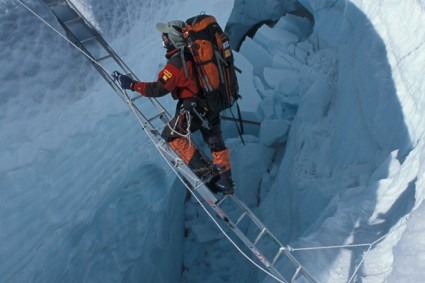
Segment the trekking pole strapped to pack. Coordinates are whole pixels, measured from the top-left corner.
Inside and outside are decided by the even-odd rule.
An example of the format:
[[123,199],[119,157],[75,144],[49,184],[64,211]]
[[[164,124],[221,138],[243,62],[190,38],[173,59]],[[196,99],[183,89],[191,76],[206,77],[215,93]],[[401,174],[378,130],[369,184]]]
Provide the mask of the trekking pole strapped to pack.
[[208,108],[218,112],[231,107],[235,103],[239,97],[238,93],[239,89],[236,73],[237,68],[234,65],[234,59],[228,37],[223,31],[213,16],[209,15],[200,15],[190,18],[186,22],[187,26],[182,28],[184,38],[187,40],[189,50],[192,55],[199,83],[203,92],[202,94]]

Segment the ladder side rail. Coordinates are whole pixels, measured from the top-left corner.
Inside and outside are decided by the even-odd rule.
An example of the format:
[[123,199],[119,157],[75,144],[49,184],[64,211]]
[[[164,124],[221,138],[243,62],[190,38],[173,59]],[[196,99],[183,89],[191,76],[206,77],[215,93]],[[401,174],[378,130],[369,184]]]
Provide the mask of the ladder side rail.
[[243,242],[245,246],[251,250],[251,251],[257,258],[271,273],[282,281],[287,283],[287,281],[280,272],[276,269],[274,265],[272,265],[270,261],[256,246],[236,225],[233,221],[229,219],[229,220],[224,222],[229,226],[239,239]]
[[63,3],[65,0],[58,0],[54,1],[56,0],[50,1],[48,0],[44,0],[45,3],[50,7],[51,5],[55,5]]
[[[216,205],[217,199],[206,186],[191,170],[186,164],[182,163],[178,166],[179,171],[188,177],[186,179],[195,190],[217,214],[232,230],[241,241],[245,244],[267,269],[269,269],[271,273],[284,282],[288,282],[286,280],[268,259],[262,253],[237,226],[220,207]],[[163,139],[154,134],[154,130],[150,122],[132,102],[130,98],[126,95],[130,107],[144,126],[149,126],[152,131],[147,133],[157,142],[157,146],[162,147],[162,150],[167,150],[164,146]],[[171,161],[180,158],[172,151],[170,150],[167,152],[175,155],[173,158],[167,159],[168,164]],[[266,231],[264,224],[263,226],[264,231]]]
[[[102,45],[105,50],[114,60],[121,68],[127,74],[131,74],[134,80],[140,81],[138,78],[125,63],[116,53],[110,46],[103,38],[103,37],[100,33],[79,11],[71,1],[65,0],[65,3],[73,10],[83,19],[84,23],[91,31],[95,36],[100,45]],[[154,98],[148,98],[153,105],[161,112],[163,111],[165,114],[165,120],[167,121],[171,119],[171,116],[165,108]]]
[[[132,100],[128,94],[118,86],[117,87],[117,82],[113,80],[108,76],[108,80],[112,80],[112,84],[117,88],[120,90],[116,91],[119,96],[125,101],[133,113],[139,121],[142,127],[156,142],[155,146],[157,146],[162,143],[165,143],[161,135],[151,122],[152,118],[147,118],[142,112],[139,108]],[[159,113],[155,115],[158,117],[160,116],[165,114],[163,113]],[[174,151],[172,151],[173,153],[176,157],[174,158],[179,158]],[[188,166],[187,168],[190,170]]]
[[238,197],[234,196],[233,195],[233,200],[242,210],[246,211],[248,215],[257,226],[261,229],[265,228],[265,226],[254,214],[249,208],[249,207],[244,204]]
[[183,163],[180,168],[180,170],[186,170],[185,174],[191,175],[187,179],[195,189],[195,190],[207,203],[226,224],[244,244],[272,274],[284,282],[288,282],[280,273],[270,262],[266,257],[255,245],[236,225],[230,218],[220,207],[216,205],[217,200],[214,194],[212,194],[205,184],[201,182],[199,186],[195,188],[196,184],[190,181],[197,178],[195,174]]
[[204,189],[203,185],[205,185],[203,181],[199,179],[199,178],[181,159],[174,150],[169,147],[167,142],[163,141],[162,136],[158,141],[157,147],[161,152],[165,153],[166,158],[168,163],[177,163],[171,165],[178,170],[185,178],[189,182],[196,192],[201,193],[205,196],[207,196],[208,200],[215,204],[218,201],[215,195],[208,189],[205,190],[209,193],[203,193]]
[[244,203],[239,199],[235,197],[234,198],[235,202],[246,211],[247,211],[248,215],[257,226],[260,227],[266,228],[266,232],[267,236],[273,240],[276,244],[282,248],[286,249],[285,247],[277,238],[253,212],[247,207],[245,203]]
[[[166,112],[160,112],[156,114],[150,118],[146,117],[143,113],[127,93],[118,86],[116,81],[113,79],[111,83],[116,87],[113,89],[118,89],[117,94],[125,101],[132,111],[138,120],[142,127],[155,141],[155,145],[158,149],[166,153],[166,155],[171,159],[166,161],[169,162],[182,159],[168,146],[163,145],[168,143],[162,138],[161,134],[151,121],[156,118],[160,118],[164,123],[168,123],[168,119],[164,121]],[[199,185],[203,183],[195,173],[185,164],[182,161],[179,167],[185,169],[180,169],[184,175],[195,181],[191,185],[195,188],[199,187]],[[209,200],[213,199],[213,203],[217,201],[214,195],[208,189],[208,193],[209,193],[207,197]],[[197,148],[201,148],[193,141],[192,140],[193,145]]]
[[[96,58],[90,54],[88,50],[76,35],[72,31],[51,6],[61,4],[65,5],[75,13],[82,19],[82,24],[90,33],[94,35],[92,39],[97,41],[111,57],[120,68],[126,73],[131,75],[134,79],[138,80],[136,76],[130,69],[109,45],[103,38],[97,30],[81,13],[69,0],[64,0],[57,3],[49,4],[48,5],[62,27],[66,32],[66,36],[73,42],[83,51],[89,55],[90,55],[90,59],[89,59],[99,72],[107,81],[116,92],[120,93],[120,87],[112,83],[112,80],[106,72],[101,67],[96,64],[97,63]],[[165,108],[154,98],[147,98],[160,112],[166,113],[161,118],[165,124],[167,122],[171,119],[171,116]]]
[[248,216],[259,229],[261,230],[265,229],[266,230],[265,233],[270,237],[271,237],[274,242],[281,247],[285,247],[283,245],[271,232],[262,222],[240,199],[235,196],[232,197],[235,202],[242,210],[246,211]]
[[[114,60],[124,71],[128,71],[128,73],[132,73],[128,67],[105,41],[98,31],[90,24],[73,4],[66,0],[51,3],[47,3],[50,9],[55,16],[59,23],[66,33],[66,37],[91,58],[87,58],[100,74],[120,97],[123,101],[127,102],[128,96],[123,92],[121,88],[104,69],[99,66],[101,65],[95,64],[96,60],[89,50],[83,45],[79,39],[72,31],[51,6],[53,5],[62,4],[67,5],[69,9],[71,9],[78,15],[83,19],[83,22],[89,30],[91,32],[95,34],[97,39],[101,39],[104,44],[101,44],[104,48],[107,47],[108,53]],[[157,108],[164,111],[165,116],[169,115],[165,108],[158,102],[154,103],[149,99]],[[142,113],[139,111],[140,115]]]
[[[111,56],[118,65],[124,70],[126,74],[130,74],[133,78],[134,80],[139,81],[140,81],[138,78],[130,69],[124,62],[115,52],[106,42],[99,34],[98,38],[99,42]],[[163,112],[164,114],[164,118],[161,118],[165,123],[169,121],[172,117],[169,113],[156,98],[147,98],[158,110],[159,112]]]
[[[316,282],[312,277],[304,268],[302,265],[292,254],[277,238],[272,232],[265,227],[265,226],[251,210],[241,201],[235,196],[232,196],[233,200],[242,208],[246,211],[247,211],[249,216],[257,227],[261,227],[267,230],[266,231],[267,236],[278,245],[280,246],[280,250],[283,250],[283,254],[297,267],[301,267],[301,272],[306,278],[312,282]],[[275,257],[276,260],[273,260],[273,265],[277,260],[277,258]]]
[[[255,245],[236,225],[225,212],[216,204],[217,200],[214,194],[212,194],[205,184],[198,179],[199,184],[197,187],[197,183],[192,181],[197,179],[197,176],[190,170],[186,164],[183,163],[177,167],[181,171],[185,171],[184,174],[190,177],[185,179],[188,181],[195,190],[206,202],[215,212],[226,224],[244,244],[271,273],[278,278],[283,282],[288,282],[276,268],[270,262],[266,257]],[[159,147],[163,147],[165,143],[161,143],[163,144],[158,145]],[[160,148],[160,150],[166,150],[166,148]],[[168,163],[171,161],[167,158],[166,158]]]
[[[136,81],[140,81],[137,77],[128,67],[122,60],[113,50],[104,40],[102,37],[98,37],[105,43],[101,45],[103,45],[107,51],[117,63],[127,74],[131,74],[131,75]],[[161,117],[161,119],[164,123],[168,123],[168,122],[172,117],[168,111],[162,105],[156,98],[147,98],[158,110],[159,112],[163,112],[165,117]]]
[[152,132],[156,131],[157,132],[154,127],[149,120],[140,110],[136,105],[132,103],[127,100],[127,102],[132,111],[135,115],[139,121],[143,129],[146,130],[146,129]]
[[[197,179],[196,175],[183,163],[178,167],[180,172],[181,171],[185,170],[184,174],[188,174],[192,176],[186,179],[200,196],[203,198],[210,207],[210,208],[214,210],[218,217],[220,217],[226,224],[242,242],[257,258],[272,274],[278,278],[283,282],[288,282],[276,268],[270,262],[266,257],[255,245],[236,225],[229,217],[224,210],[215,204],[217,200],[214,194],[207,188],[205,184],[201,182],[199,186],[195,188],[196,184],[192,181],[192,178]],[[166,161],[169,162],[169,160]]]
[[[86,54],[90,57],[89,61],[96,69],[100,74],[108,83],[114,90],[115,92],[120,93],[120,87],[116,85],[113,80],[110,76],[110,74],[107,74],[105,70],[103,69],[98,65],[94,63],[95,59],[88,49],[84,47],[84,46],[75,35],[61,19],[53,12],[57,19],[59,23],[65,31],[68,38],[69,39],[73,42]],[[125,100],[122,96],[121,94],[120,97],[124,100]]]
[[[216,206],[217,201],[216,197],[210,191],[202,181],[197,189],[190,180],[197,179],[196,175],[188,168],[186,164],[182,163],[179,167],[181,166],[182,170],[188,170],[184,173],[189,175],[190,178],[185,179],[191,183],[197,193],[200,194],[207,203],[217,214],[221,218],[222,218],[227,225],[238,237],[254,254],[266,268],[267,268],[277,277],[285,282],[287,282],[283,276],[279,273],[266,257],[256,248],[254,243],[245,235],[227,215],[217,204]],[[161,150],[166,150],[165,148]]]
[[121,87],[117,85],[108,73],[98,65],[92,61],[96,61],[95,60],[93,56],[87,48],[82,44],[81,44],[79,40],[69,28],[65,25],[61,19],[57,18],[60,24],[64,29],[66,32],[66,36],[72,41],[84,52],[89,56],[90,56],[90,59],[87,58],[89,62],[93,65],[98,72],[108,83],[120,97],[123,101],[126,101],[125,97],[122,93]]

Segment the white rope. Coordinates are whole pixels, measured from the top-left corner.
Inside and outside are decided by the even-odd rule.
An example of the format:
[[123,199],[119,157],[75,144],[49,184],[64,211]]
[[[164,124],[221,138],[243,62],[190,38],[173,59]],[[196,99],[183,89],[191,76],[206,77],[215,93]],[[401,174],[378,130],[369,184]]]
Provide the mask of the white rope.
[[[168,151],[163,147],[162,146],[162,141],[161,143],[155,144],[157,148],[161,147],[162,148],[164,153],[166,153],[169,157],[173,159],[176,164],[183,163],[182,158],[181,160],[178,156],[177,158],[175,157]],[[182,173],[188,178],[189,178],[193,181],[196,181],[197,179],[191,176],[187,173],[183,171]],[[176,165],[175,167],[177,167]]]
[[[161,150],[162,146],[162,143],[157,144],[151,135],[150,131],[146,131],[148,136],[166,162],[180,180],[200,205],[213,222],[219,229],[222,233],[237,250],[249,261],[255,266],[259,269],[279,282],[286,283],[281,280],[271,273],[266,270],[254,261],[239,248],[239,247],[230,237],[224,230],[207,209],[202,203],[200,199],[196,196],[194,192],[183,179],[177,171],[175,167],[169,162],[163,150]],[[143,129],[145,128],[144,124],[140,119],[131,103],[128,103],[132,111],[136,116]],[[125,94],[127,92],[123,89],[122,89]],[[174,160],[178,160],[176,158],[172,157]],[[165,152],[169,153],[165,149]]]
[[394,230],[387,233],[371,243],[357,244],[340,245],[326,246],[309,247],[305,248],[293,248],[288,246],[289,251],[303,251],[316,250],[333,249],[348,248],[365,247],[369,247],[363,255],[361,261],[359,262],[350,278],[347,282],[348,283],[352,282],[352,281],[359,270],[365,259],[365,258],[371,249],[380,241],[384,239],[390,235],[392,233],[398,230],[401,227],[398,227],[398,228]]
[[[188,110],[184,110],[179,114],[173,126],[170,125],[170,121],[166,124],[171,130],[172,132],[177,134],[177,135],[182,137],[188,139],[190,144],[191,144],[191,138],[190,140],[191,133],[190,128],[191,124],[191,120],[190,113]],[[181,115],[180,114],[182,114],[186,116],[187,117],[185,117],[188,124],[187,128],[186,130],[187,134],[180,133],[177,129],[177,125],[181,117]]]
[[315,250],[330,249],[349,248],[360,247],[369,246],[372,244],[368,243],[370,244],[361,244],[343,245],[325,246],[312,247],[300,248],[295,248],[289,247],[288,249],[291,251],[304,251]]
[[33,10],[22,2],[21,0],[14,0],[17,2],[31,13],[46,25],[52,30],[69,43],[86,57],[92,62],[97,65],[107,73],[110,74],[112,73],[95,60],[88,54],[71,41],[65,36],[56,29],[46,21]]
[[[168,161],[167,163],[189,191],[191,194],[196,200],[218,228],[222,233],[237,250],[247,259],[255,266],[259,269],[279,282],[284,283],[286,283],[285,282],[281,280],[252,260],[249,256],[244,253],[241,249],[230,237],[224,230],[221,226],[214,218],[194,192],[183,179],[179,174],[172,164],[171,165]],[[157,147],[158,150],[163,158],[167,161],[167,159],[163,153],[164,152]],[[154,144],[155,144],[154,140],[149,136]]]
[[359,270],[364,261],[365,258],[369,251],[371,250],[372,246],[371,244],[369,247],[362,257],[361,261],[359,263],[356,267],[352,275],[348,281],[346,282],[349,283],[352,281]]
[[[279,282],[285,283],[281,280],[255,262],[245,253],[239,247],[230,237],[223,229],[219,223],[218,223],[196,195],[194,192],[183,179],[179,174],[173,165],[169,163],[167,158],[165,157],[165,153],[178,162],[178,159],[174,158],[169,152],[165,150],[161,150],[162,146],[161,144],[156,144],[153,138],[148,134],[149,137],[167,163],[189,191],[218,228],[222,233],[237,250],[249,261],[256,267],[271,277]],[[389,232],[371,243],[357,244],[340,245],[326,246],[322,246],[302,248],[293,248],[289,246],[288,247],[289,252],[296,251],[307,251],[311,250],[332,249],[343,248],[368,247],[360,262],[357,266],[349,280],[348,283],[352,282],[352,281],[363,263],[366,256],[375,244],[388,236],[392,232]],[[196,180],[188,174],[183,171],[183,173],[189,177],[193,180]],[[144,129],[143,122],[138,119],[142,126]],[[131,107],[133,111],[135,110]]]

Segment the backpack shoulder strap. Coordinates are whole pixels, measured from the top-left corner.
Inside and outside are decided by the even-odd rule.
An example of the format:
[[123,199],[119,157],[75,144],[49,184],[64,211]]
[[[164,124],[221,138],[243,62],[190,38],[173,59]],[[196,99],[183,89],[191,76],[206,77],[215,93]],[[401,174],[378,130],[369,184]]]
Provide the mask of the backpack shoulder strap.
[[183,47],[180,47],[180,52],[182,63],[184,69],[185,77],[188,78],[189,76],[187,67],[184,53],[185,49],[185,46],[181,46]]

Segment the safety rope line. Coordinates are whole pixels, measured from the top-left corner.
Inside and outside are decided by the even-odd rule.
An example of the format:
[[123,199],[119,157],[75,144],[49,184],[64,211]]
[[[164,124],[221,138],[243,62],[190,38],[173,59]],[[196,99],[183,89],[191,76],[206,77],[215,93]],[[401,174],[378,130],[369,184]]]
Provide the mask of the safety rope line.
[[[177,134],[177,135],[182,137],[188,139],[191,145],[191,138],[190,140],[191,133],[190,128],[191,124],[191,120],[190,113],[188,110],[185,110],[180,112],[175,122],[173,128],[170,124],[170,120],[166,125],[172,130],[172,132]],[[187,124],[188,122],[187,128],[186,130],[187,134],[180,133],[176,128],[177,128],[179,120],[180,120],[181,116],[180,114],[184,115],[186,116]]]
[[335,249],[348,248],[365,247],[369,247],[363,255],[361,260],[357,265],[353,273],[350,278],[347,282],[348,283],[352,282],[352,281],[359,270],[365,259],[365,258],[371,249],[379,242],[387,237],[392,233],[396,232],[400,227],[400,226],[395,229],[389,232],[378,238],[378,239],[371,243],[355,244],[342,245],[324,246],[311,247],[303,248],[293,248],[289,246],[288,245],[288,250],[292,252],[293,251],[307,251],[314,250]]
[[[286,283],[281,280],[271,273],[269,272],[254,261],[245,253],[242,250],[230,237],[224,230],[207,209],[201,201],[196,195],[176,169],[168,160],[164,152],[161,148],[163,148],[162,143],[156,143],[150,132],[146,131],[149,138],[153,144],[154,144],[158,151],[175,174],[185,186],[191,194],[193,196],[213,222],[219,229],[222,233],[237,250],[249,261],[255,266],[259,269],[279,282]],[[133,105],[129,103],[129,105],[134,114],[136,114],[135,110]],[[145,128],[143,122],[138,118],[139,123],[141,124],[142,128]],[[168,151],[164,151],[169,155],[178,162],[176,158],[174,158]],[[127,92],[120,87],[125,94]],[[191,178],[194,180],[196,179]]]
[[56,29],[40,16],[32,9],[25,4],[20,0],[14,0],[17,2],[23,7],[31,13],[46,25],[52,30],[69,43],[86,57],[93,63],[100,67],[100,68],[106,72],[106,73],[110,74],[112,73],[108,70],[98,62],[95,60],[88,54],[79,47],[65,36]]
[[369,243],[367,244],[360,244],[346,245],[342,245],[324,246],[313,247],[299,248],[293,248],[289,246],[288,249],[290,251],[303,251],[316,250],[329,249],[348,248],[361,247],[370,246],[371,244]]
[[[205,212],[219,229],[222,233],[237,250],[240,253],[249,261],[256,267],[279,282],[284,283],[286,282],[284,281],[283,281],[271,273],[266,270],[254,261],[245,253],[242,250],[231,238],[224,230],[214,217],[210,213],[205,206],[190,187],[179,174],[179,173],[175,168],[173,165],[168,162],[166,162],[181,181],[200,205]],[[163,153],[159,148],[157,148],[163,158],[167,161],[167,159]],[[150,135],[148,135],[154,144],[155,144],[154,140],[153,139]]]
[[[162,143],[157,144],[151,134],[147,132],[148,137],[155,146],[159,153],[165,160],[168,165],[171,169],[184,185],[190,193],[196,200],[205,212],[211,219],[221,232],[229,241],[236,249],[241,254],[256,267],[277,281],[281,283],[285,283],[285,281],[280,280],[280,279],[262,267],[254,261],[245,253],[242,250],[230,237],[217,221],[211,214],[199,198],[197,197],[195,193],[189,186],[173,165],[169,162],[164,152],[161,148],[163,148]],[[142,126],[144,128],[143,122],[139,119],[137,119]],[[135,111],[131,105],[130,105],[133,112]],[[121,90],[126,93],[124,89]],[[173,157],[174,161],[176,159]],[[169,154],[166,150],[167,154]]]
[[[164,154],[166,154],[176,162],[176,164],[183,163],[184,163],[182,159],[178,157],[174,157],[169,151],[165,149],[162,145],[165,142],[161,141],[161,142],[154,145],[158,148],[159,148],[163,149]],[[191,176],[190,175],[190,174],[183,171],[182,172],[186,177],[192,179],[190,180],[195,181],[198,179]],[[203,184],[203,182],[199,182],[202,184]],[[173,167],[177,167],[179,166],[175,166]]]
[[359,270],[364,261],[365,258],[367,254],[368,254],[372,247],[372,245],[369,246],[369,247],[362,257],[361,261],[359,263],[356,267],[352,275],[348,281],[346,282],[348,283],[352,282],[352,281]]
[[[240,253],[257,268],[273,278],[274,279],[281,283],[286,283],[262,267],[254,261],[245,253],[242,250],[231,238],[224,230],[207,209],[201,201],[196,195],[195,193],[189,186],[173,165],[169,162],[164,152],[161,148],[163,148],[162,143],[156,143],[150,132],[146,131],[147,135],[153,144],[154,144],[158,151],[175,174],[185,186],[191,194],[193,196],[213,222],[219,229],[222,233],[237,250]],[[129,105],[134,114],[136,114],[136,112],[132,103],[129,103]],[[143,123],[137,115],[136,116],[140,124],[141,124],[142,128],[146,128]],[[125,94],[126,94],[126,90],[123,89],[119,86]],[[176,158],[172,157],[174,160],[178,160]],[[172,155],[166,151],[164,151],[168,154]]]

